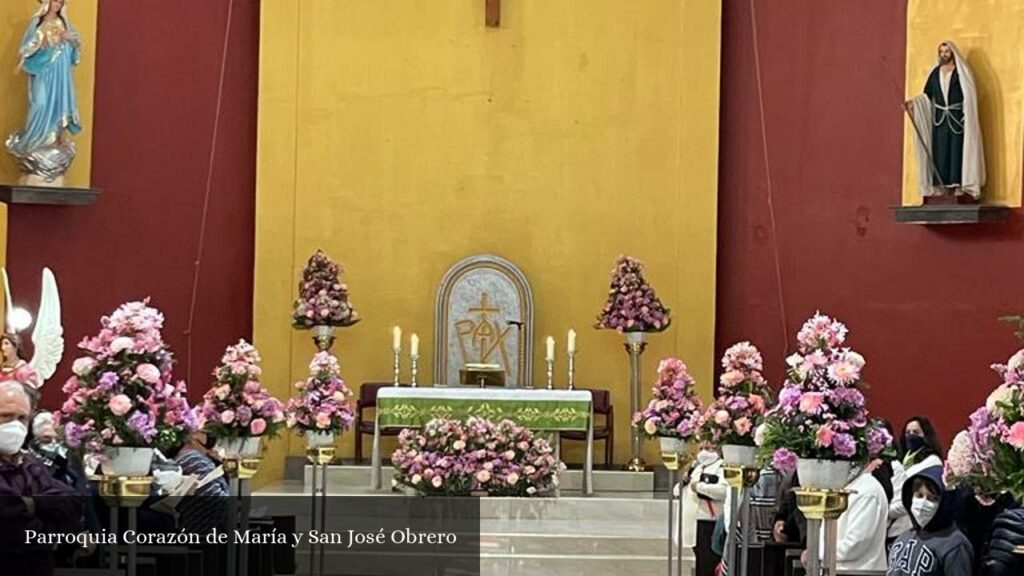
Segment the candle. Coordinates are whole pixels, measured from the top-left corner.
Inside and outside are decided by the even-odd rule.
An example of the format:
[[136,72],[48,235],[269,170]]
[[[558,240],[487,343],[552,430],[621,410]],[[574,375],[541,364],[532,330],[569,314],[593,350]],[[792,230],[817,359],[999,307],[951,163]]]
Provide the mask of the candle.
[[576,351],[576,334],[575,330],[571,329],[568,331],[567,342],[567,349],[569,355],[573,355]]
[[400,352],[401,348],[401,340],[402,332],[400,327],[396,325],[393,328],[393,349],[395,353]]
[[410,350],[411,356],[418,356],[419,350],[419,339],[417,334],[413,333],[410,338]]
[[546,338],[546,361],[554,361],[555,340],[551,335]]

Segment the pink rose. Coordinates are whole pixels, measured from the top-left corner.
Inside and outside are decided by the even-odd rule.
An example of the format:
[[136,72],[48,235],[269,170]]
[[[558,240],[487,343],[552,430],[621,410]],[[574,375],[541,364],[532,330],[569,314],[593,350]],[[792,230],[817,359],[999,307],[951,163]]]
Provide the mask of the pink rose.
[[122,336],[113,340],[110,345],[110,349],[113,354],[119,353],[125,350],[129,350],[134,346],[135,342],[132,338]]
[[733,387],[743,382],[745,379],[744,373],[738,370],[729,370],[721,375],[720,380],[721,385],[725,387]]
[[723,426],[728,424],[730,420],[730,414],[725,410],[718,410],[714,416],[715,423]]
[[316,426],[321,429],[325,429],[329,427],[331,423],[331,418],[329,414],[322,412],[317,415],[315,420],[316,422]]
[[477,472],[476,477],[477,481],[481,483],[481,484],[486,483],[491,479],[491,474],[488,470],[484,469]]
[[816,413],[823,403],[824,399],[823,393],[817,392],[807,392],[802,395],[799,402],[799,409],[805,413]]
[[1024,449],[1024,422],[1017,422],[1010,427],[1008,431],[1004,435],[1004,440],[1013,447],[1019,450]]
[[757,394],[750,394],[748,399],[753,409],[758,413],[763,413],[765,408],[764,400],[763,397]]
[[261,418],[255,418],[250,424],[250,430],[252,434],[257,436],[263,434],[267,428],[267,424],[265,420]]
[[160,370],[152,364],[148,363],[141,363],[136,369],[136,376],[147,383],[156,384],[160,382],[161,376]]
[[234,422],[235,418],[235,412],[229,409],[221,413],[220,419],[223,424],[228,425]]
[[77,359],[73,362],[72,369],[73,373],[78,376],[86,376],[98,364],[93,358],[87,357],[82,357]]
[[830,426],[826,425],[818,428],[816,435],[816,445],[823,447],[831,447],[835,433]]
[[112,397],[108,402],[108,406],[113,413],[118,416],[122,416],[132,409],[132,401],[125,395],[119,394]]
[[748,417],[742,417],[734,422],[735,431],[741,435],[745,435],[749,433],[753,425],[751,421]]

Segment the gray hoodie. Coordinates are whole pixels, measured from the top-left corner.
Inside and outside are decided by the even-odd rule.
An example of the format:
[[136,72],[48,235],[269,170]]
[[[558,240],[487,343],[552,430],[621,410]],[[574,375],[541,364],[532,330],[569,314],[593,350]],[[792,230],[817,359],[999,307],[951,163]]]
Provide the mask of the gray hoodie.
[[[904,533],[895,541],[890,550],[888,576],[972,576],[973,552],[970,542],[953,524],[953,512],[955,501],[953,493],[946,491],[942,478],[942,468],[937,466],[928,468],[907,479],[903,486],[902,497],[904,505],[913,522],[914,529]],[[913,498],[914,478],[925,478],[935,486],[941,497],[939,508],[934,518],[925,527],[920,527],[910,511]]]

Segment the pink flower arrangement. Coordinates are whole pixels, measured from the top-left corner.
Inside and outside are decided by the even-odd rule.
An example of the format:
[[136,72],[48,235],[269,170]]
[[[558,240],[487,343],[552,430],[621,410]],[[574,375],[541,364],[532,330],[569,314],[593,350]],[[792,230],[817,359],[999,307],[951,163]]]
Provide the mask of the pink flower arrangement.
[[613,271],[607,300],[602,311],[598,316],[595,327],[599,329],[613,329],[619,332],[659,332],[668,328],[671,322],[670,310],[665,308],[653,289],[643,275],[643,264],[638,260],[624,255],[619,257],[616,267]]
[[661,361],[658,368],[658,381],[652,389],[652,398],[646,408],[633,416],[632,425],[641,430],[649,437],[662,436],[690,439],[696,436],[702,423],[703,407],[694,387],[694,380],[689,373],[686,365],[679,358],[666,358]]
[[717,445],[728,444],[754,446],[753,430],[764,420],[767,401],[770,397],[770,389],[761,372],[763,368],[763,359],[757,348],[748,342],[740,342],[727,349],[721,361],[723,371],[719,381],[718,396],[705,413],[700,434],[701,438]]
[[444,495],[467,495],[477,491],[497,496],[537,496],[557,487],[559,474],[566,467],[555,458],[553,448],[546,440],[510,420],[496,422],[471,416],[466,422],[447,419],[432,419],[422,430],[406,429],[399,434],[399,445],[392,457],[395,473],[392,485],[410,487],[423,494]]
[[779,470],[788,471],[795,469],[798,458],[805,458],[864,462],[888,450],[892,443],[892,438],[879,422],[870,419],[864,396],[858,387],[865,361],[862,356],[844,345],[848,330],[841,322],[820,313],[807,320],[797,335],[798,351],[787,359],[788,377],[779,395],[779,402],[765,416],[761,453]]
[[970,415],[968,427],[956,436],[947,456],[945,471],[947,483],[968,486],[981,493],[992,494],[1000,492],[1010,492],[1019,501],[1024,499],[1024,348],[1013,355],[1006,364],[993,364],[991,368],[1001,376],[1002,382],[989,396],[985,404]]
[[299,397],[290,399],[286,409],[288,426],[303,432],[330,432],[334,433],[347,430],[351,427],[354,417],[354,412],[350,400],[352,393],[341,377],[338,359],[328,352],[323,351],[316,354],[309,366],[310,377],[295,383],[295,387],[299,392]]
[[344,327],[353,325],[360,320],[358,313],[349,301],[348,286],[339,279],[342,269],[341,265],[333,261],[323,251],[318,250],[309,260],[302,273],[302,279],[299,285],[299,296],[294,305],[292,317],[293,327],[301,329],[307,329],[317,326],[327,326]]
[[85,355],[73,361],[73,374],[62,388],[67,398],[56,417],[63,426],[68,444],[73,447],[82,447],[92,453],[100,453],[109,446],[169,448],[181,444],[197,425],[195,414],[188,404],[185,382],[172,379],[173,358],[161,335],[165,317],[145,301],[125,303],[109,316],[101,319],[101,331],[95,336],[86,338],[78,345]]
[[285,417],[282,403],[270,395],[260,381],[262,371],[260,365],[261,359],[256,347],[241,339],[236,345],[230,346],[225,350],[220,365],[212,372],[215,380],[204,395],[200,413],[202,428],[212,436],[219,439],[242,438],[258,436],[274,436],[284,424]]

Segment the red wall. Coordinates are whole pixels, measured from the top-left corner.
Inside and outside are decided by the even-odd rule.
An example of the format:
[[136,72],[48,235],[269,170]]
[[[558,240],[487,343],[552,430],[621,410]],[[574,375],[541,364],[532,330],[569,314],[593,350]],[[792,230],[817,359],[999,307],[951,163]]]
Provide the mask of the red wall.
[[1024,281],[1024,224],[1015,210],[1009,223],[992,226],[925,227],[895,223],[889,208],[900,201],[903,116],[901,111],[905,39],[905,3],[888,0],[849,2],[809,0],[757,1],[757,16],[779,255],[787,326],[784,340],[772,248],[753,50],[749,2],[724,2],[722,80],[717,348],[721,349],[739,339],[752,339],[767,355],[776,383],[781,376],[784,345],[792,340],[802,321],[817,310],[840,316],[851,328],[850,344],[866,356],[870,403],[875,412],[901,422],[911,413],[924,413],[934,418],[946,442],[999,381],[988,364],[1006,360],[1019,346],[1009,326],[996,321],[999,315],[1024,311],[1021,286]]
[[64,364],[44,390],[43,405],[59,406],[62,384],[81,337],[99,330],[99,318],[126,300],[148,297],[166,314],[165,336],[179,360],[178,376],[189,378],[193,398],[201,393],[224,347],[238,338],[251,336],[259,5],[254,0],[235,1],[227,63],[222,114],[192,340],[192,370],[187,375],[186,335],[227,15],[228,0],[178,0],[174,2],[147,2],[144,9],[136,2],[103,2],[99,9],[94,132],[94,151],[92,182],[104,191],[96,204],[89,207],[14,206],[10,209],[8,263],[17,302],[36,310],[41,267],[54,268],[60,286],[67,343]]

